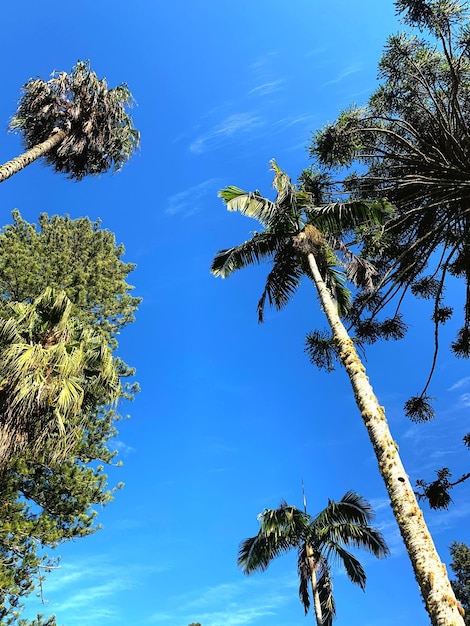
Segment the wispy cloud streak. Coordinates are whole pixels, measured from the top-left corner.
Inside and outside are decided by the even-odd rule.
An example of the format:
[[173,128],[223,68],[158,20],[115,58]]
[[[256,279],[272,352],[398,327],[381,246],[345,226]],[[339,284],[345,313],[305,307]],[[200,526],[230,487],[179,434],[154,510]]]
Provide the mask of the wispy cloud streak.
[[169,197],[167,201],[166,213],[171,215],[180,214],[190,215],[200,210],[200,202],[210,191],[215,189],[218,179],[212,178],[191,187],[181,192],[179,192]]
[[233,114],[228,117],[222,122],[218,124],[192,142],[190,146],[190,151],[196,154],[200,154],[206,151],[214,149],[218,147],[226,141],[241,133],[247,133],[252,131],[256,128],[263,126],[264,122],[259,116],[246,113]]

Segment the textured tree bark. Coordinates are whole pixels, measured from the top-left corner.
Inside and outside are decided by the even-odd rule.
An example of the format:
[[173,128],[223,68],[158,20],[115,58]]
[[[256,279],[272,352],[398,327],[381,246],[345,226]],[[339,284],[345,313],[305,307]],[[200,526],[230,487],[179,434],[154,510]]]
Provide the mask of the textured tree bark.
[[[393,511],[413,567],[414,573],[433,626],[464,626],[463,611],[452,590],[445,567],[440,559],[398,452],[398,447],[391,435],[383,408],[379,404],[353,343],[339,317],[336,304],[322,278],[313,253],[308,251],[307,256],[310,270],[319,296],[322,308],[327,318],[340,354],[340,358],[350,379],[356,402],[367,430],[375,452],[379,467],[390,498]],[[302,245],[302,238],[309,239],[312,235],[301,233],[298,241]]]
[[50,150],[58,145],[66,137],[66,131],[59,129],[46,140],[20,155],[0,166],[0,183],[6,180],[23,169],[37,159],[47,154]]

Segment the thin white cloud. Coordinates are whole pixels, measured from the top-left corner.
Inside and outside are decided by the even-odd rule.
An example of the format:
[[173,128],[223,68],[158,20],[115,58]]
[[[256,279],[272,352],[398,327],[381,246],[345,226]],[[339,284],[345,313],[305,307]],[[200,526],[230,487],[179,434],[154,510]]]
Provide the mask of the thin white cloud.
[[155,613],[148,619],[148,623],[157,624],[168,624],[172,626],[177,622],[183,624],[196,620],[207,626],[243,626],[257,623],[258,618],[276,615],[280,607],[295,600],[296,596],[295,588],[297,584],[294,572],[293,576],[273,579],[266,576],[258,579],[251,579],[242,578],[239,583],[221,584],[206,588],[195,597],[188,597],[188,594],[172,598],[172,605],[178,607],[177,616],[174,611],[170,612],[162,611]]
[[246,113],[232,114],[223,121],[192,142],[189,148],[192,153],[199,154],[217,148],[227,140],[238,134],[250,132],[259,127],[264,125],[264,121],[258,116]]
[[169,197],[167,201],[166,213],[172,215],[180,214],[191,215],[200,210],[200,203],[201,199],[205,198],[210,191],[215,190],[217,183],[217,179],[212,178],[193,186],[181,192],[179,192]]
[[143,578],[160,571],[165,568],[157,566],[119,565],[114,562],[108,562],[101,556],[96,558],[61,566],[58,571],[50,574],[44,586],[45,601],[53,612],[60,613],[61,619],[65,619],[68,625],[91,623],[110,624],[118,623],[119,613],[117,606],[117,599],[125,592],[135,593],[135,589],[139,587]]
[[352,66],[348,68],[336,77],[329,80],[323,84],[323,86],[335,84],[342,82],[346,78],[361,71],[362,66],[356,65],[357,66]]
[[119,440],[114,440],[110,445],[111,450],[112,449],[117,450],[120,455],[126,457],[137,450],[134,447],[130,446]]
[[470,375],[469,377],[465,377],[460,379],[455,383],[447,390],[452,391],[453,391],[461,388],[470,385]]
[[459,403],[461,407],[470,407],[470,393],[466,393],[459,396]]
[[280,90],[281,86],[284,81],[282,80],[274,80],[272,81],[268,81],[253,88],[248,92],[250,96],[251,95],[262,96],[269,95]]

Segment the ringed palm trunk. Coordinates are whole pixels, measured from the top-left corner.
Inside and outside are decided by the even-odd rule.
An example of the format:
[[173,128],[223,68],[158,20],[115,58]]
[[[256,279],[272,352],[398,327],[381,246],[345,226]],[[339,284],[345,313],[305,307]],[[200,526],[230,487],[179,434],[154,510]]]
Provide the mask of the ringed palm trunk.
[[310,569],[310,575],[313,599],[314,606],[314,610],[316,619],[317,626],[323,626],[323,617],[321,605],[320,598],[317,585],[316,572],[314,553],[312,548],[309,543],[306,543],[305,546],[306,553]]
[[65,131],[61,129],[57,129],[48,139],[32,148],[20,155],[0,166],[0,183],[6,180],[23,169],[37,159],[43,156],[63,141],[66,135]]
[[307,230],[314,228],[308,225],[305,230],[298,235],[299,250],[307,255],[309,267],[318,293],[322,308],[327,318],[343,364],[350,379],[356,402],[367,430],[375,452],[381,474],[386,486],[391,502],[393,511],[413,567],[414,573],[433,626],[464,626],[463,611],[456,599],[448,578],[445,567],[440,559],[398,452],[398,447],[391,435],[383,408],[379,404],[354,345],[339,317],[336,304],[320,273],[311,245],[312,233]]

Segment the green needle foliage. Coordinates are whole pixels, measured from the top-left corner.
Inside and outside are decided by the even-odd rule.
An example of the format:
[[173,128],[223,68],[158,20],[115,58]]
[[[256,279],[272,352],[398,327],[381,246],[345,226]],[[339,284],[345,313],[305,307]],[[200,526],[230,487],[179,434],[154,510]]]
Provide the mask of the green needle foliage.
[[342,564],[349,579],[364,590],[366,582],[366,576],[362,566],[355,556],[348,551],[346,547],[363,548],[378,558],[383,558],[389,554],[388,548],[380,532],[369,524],[374,519],[374,513],[368,502],[355,492],[349,491],[337,502],[329,500],[328,506],[315,517],[283,502],[274,510],[265,510],[258,516],[261,526],[257,535],[244,540],[240,546],[238,564],[247,575],[257,571],[264,571],[275,558],[293,549],[298,551],[299,597],[307,615],[313,599],[317,625],[331,626],[336,613],[330,565],[336,560]]
[[138,147],[140,138],[126,109],[133,103],[132,94],[124,83],[110,90],[105,79],[99,79],[91,69],[89,62],[78,61],[70,74],[64,72],[54,73],[52,79],[45,81],[39,78],[31,79],[23,86],[18,108],[10,123],[10,129],[21,132],[27,152],[0,167],[0,183],[41,157],[58,172],[67,174],[69,178],[80,181],[87,175],[119,170]]
[[18,439],[13,451],[8,451],[0,475],[0,624],[17,624],[21,611],[21,600],[41,584],[43,577],[58,561],[51,551],[65,541],[89,535],[99,528],[96,522],[97,511],[112,500],[114,492],[122,485],[109,488],[105,467],[116,463],[112,440],[116,436],[117,402],[125,398],[131,399],[138,386],[124,383],[134,371],[111,353],[117,345],[116,336],[133,318],[140,299],[130,296],[131,287],[125,280],[135,266],[122,261],[123,247],[117,246],[113,234],[87,219],[41,215],[38,227],[25,221],[15,212],[13,222],[0,232],[0,360],[2,364],[0,390],[0,434],[13,428],[7,441]]
[[470,548],[464,543],[453,542],[449,549],[452,557],[451,568],[456,577],[451,583],[457,598],[461,603],[465,611],[465,625],[470,626]]
[[87,218],[72,219],[56,215],[51,217],[44,213],[40,215],[37,226],[22,219],[18,210],[12,212],[13,223],[5,226],[0,234],[0,295],[5,301],[10,300],[22,302],[38,297],[48,286],[63,289],[73,304],[73,315],[101,330],[109,338],[114,338],[126,324],[134,320],[134,313],[141,299],[131,296],[132,287],[126,281],[127,276],[135,268],[134,264],[123,262],[122,257],[125,251],[123,245],[117,245],[114,236],[110,231],[100,228],[100,221],[92,222]]
[[[341,113],[335,123],[328,125],[314,135],[310,153],[321,167],[337,169],[347,167],[353,170],[344,182],[344,189],[357,198],[387,197],[397,209],[380,235],[370,238],[364,250],[379,271],[380,279],[372,292],[360,294],[352,321],[362,341],[372,341],[381,336],[382,329],[375,318],[382,309],[397,297],[396,312],[400,309],[404,294],[408,292],[431,302],[431,318],[434,325],[434,355],[429,376],[421,392],[406,403],[405,412],[414,421],[427,421],[435,415],[427,391],[437,362],[440,328],[453,316],[453,309],[445,303],[446,286],[453,276],[464,282],[461,326],[450,347],[458,358],[470,357],[470,162],[470,28],[467,2],[455,0],[398,0],[395,4],[405,23],[413,29],[389,37],[379,67],[380,85],[364,107],[354,106]],[[358,314],[367,309],[371,318],[363,322]],[[398,329],[398,337],[405,331],[403,327]]]

